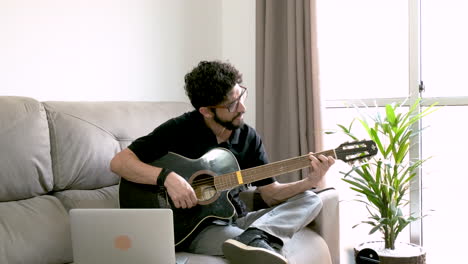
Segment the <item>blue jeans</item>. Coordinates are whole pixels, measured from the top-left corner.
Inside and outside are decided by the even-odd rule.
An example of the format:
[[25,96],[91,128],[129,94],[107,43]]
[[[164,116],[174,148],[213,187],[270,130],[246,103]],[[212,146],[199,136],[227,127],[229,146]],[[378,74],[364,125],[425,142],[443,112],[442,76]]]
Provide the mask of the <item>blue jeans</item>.
[[[250,212],[246,216],[239,218],[231,223],[227,223],[222,221],[216,221],[211,225],[202,230],[194,239],[188,248],[188,252],[199,254],[218,256],[222,256],[222,245],[225,240],[235,237],[239,235],[248,228],[257,228],[271,235],[280,239],[285,244],[289,241],[294,234],[314,220],[319,213],[322,207],[322,202],[318,196],[312,191],[307,191],[293,197],[282,203],[273,207]],[[280,245],[272,245],[278,248]]]

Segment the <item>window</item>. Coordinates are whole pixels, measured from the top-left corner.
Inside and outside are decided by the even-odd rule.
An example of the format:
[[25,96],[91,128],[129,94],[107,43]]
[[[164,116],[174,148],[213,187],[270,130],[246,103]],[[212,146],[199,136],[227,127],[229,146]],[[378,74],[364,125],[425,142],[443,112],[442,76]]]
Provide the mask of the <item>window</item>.
[[[463,120],[456,122],[468,112],[468,88],[464,81],[468,54],[468,35],[464,33],[467,24],[468,2],[459,0],[438,1],[432,0],[420,1],[326,0],[317,0],[318,41],[321,89],[326,108],[323,117],[325,129],[337,129],[336,124],[348,124],[357,113],[345,107],[351,104],[383,105],[409,98],[409,104],[419,96],[423,97],[423,106],[438,101],[441,109],[423,119],[421,126],[428,128],[423,131],[420,140],[422,152],[415,151],[421,158],[432,157],[425,163],[415,185],[421,184],[421,188],[413,188],[411,194],[412,211],[422,212],[429,215],[400,234],[399,241],[419,243],[427,250],[427,264],[459,262],[459,255],[446,252],[463,252],[460,233],[468,234],[463,222],[462,204],[453,197],[467,184],[462,161],[464,157],[460,147],[466,145],[462,136],[468,127]],[[348,185],[339,179],[339,171],[346,171],[348,165],[338,163],[335,167],[337,179],[328,179],[330,184],[335,185],[340,192],[342,263],[354,263],[353,249],[357,244],[372,240],[382,240],[378,234],[368,236],[370,227],[363,225],[353,229],[354,225],[365,219],[367,213],[358,203],[350,201],[355,197]],[[348,138],[337,135],[325,135],[324,140],[325,149],[334,148]],[[420,80],[424,83],[425,91],[419,93]],[[442,226],[445,232],[440,232]]]
[[390,1],[356,0],[352,1],[338,0],[331,1],[319,0],[317,4],[319,53],[320,65],[320,80],[324,98],[328,100],[337,99],[376,98],[382,97],[386,98],[406,96],[408,83],[408,9],[406,1]]

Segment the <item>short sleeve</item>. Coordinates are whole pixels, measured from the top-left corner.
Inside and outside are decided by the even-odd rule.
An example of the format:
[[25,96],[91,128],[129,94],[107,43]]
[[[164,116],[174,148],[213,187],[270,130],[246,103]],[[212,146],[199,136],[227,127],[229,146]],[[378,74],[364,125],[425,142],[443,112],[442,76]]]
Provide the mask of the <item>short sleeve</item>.
[[132,142],[128,147],[132,151],[134,152],[139,159],[143,162],[148,163],[153,161],[163,156],[168,153],[169,149],[169,142],[172,142],[176,136],[175,121],[172,119],[167,121],[158,127],[153,130],[150,134],[141,137]]

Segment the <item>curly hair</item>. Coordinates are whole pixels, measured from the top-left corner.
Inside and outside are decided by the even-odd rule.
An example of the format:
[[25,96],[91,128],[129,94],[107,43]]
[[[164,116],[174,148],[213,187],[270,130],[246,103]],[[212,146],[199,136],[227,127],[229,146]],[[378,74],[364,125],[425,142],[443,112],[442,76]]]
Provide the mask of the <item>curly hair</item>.
[[201,61],[193,70],[185,75],[185,84],[184,88],[186,93],[195,109],[205,106],[214,106],[226,100],[228,92],[238,83],[242,83],[242,76],[236,68],[230,64],[217,61]]

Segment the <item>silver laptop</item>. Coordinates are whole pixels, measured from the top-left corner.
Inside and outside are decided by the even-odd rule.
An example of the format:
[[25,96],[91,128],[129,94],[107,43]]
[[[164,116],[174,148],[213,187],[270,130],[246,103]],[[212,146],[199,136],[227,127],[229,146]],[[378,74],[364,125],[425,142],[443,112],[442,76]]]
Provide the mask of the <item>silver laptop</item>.
[[175,256],[173,225],[173,218],[171,209],[72,209],[70,212],[71,229],[74,263],[81,264],[111,263],[116,264],[140,263],[143,264],[169,264],[176,263]]

